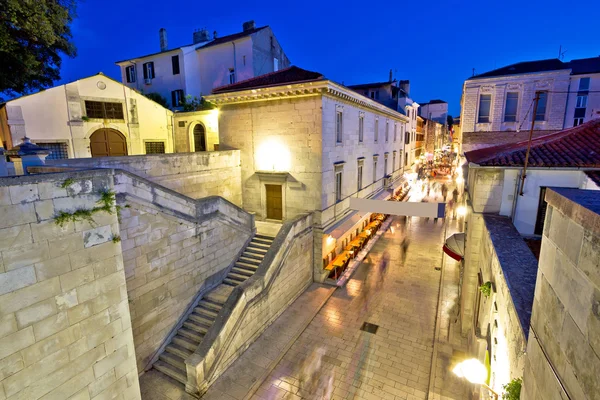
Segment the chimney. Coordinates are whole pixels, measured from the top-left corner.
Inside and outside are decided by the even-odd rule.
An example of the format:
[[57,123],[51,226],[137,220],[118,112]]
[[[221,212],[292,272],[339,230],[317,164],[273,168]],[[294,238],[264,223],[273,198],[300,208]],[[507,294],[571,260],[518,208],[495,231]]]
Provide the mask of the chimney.
[[213,40],[218,38],[216,29],[214,32],[213,30]]
[[160,45],[160,51],[162,52],[166,51],[168,47],[167,38],[167,33],[165,28],[161,28],[159,31]]
[[390,68],[389,75],[389,82],[391,83],[393,80],[392,68],[391,70]]
[[408,97],[410,94],[410,84],[409,80],[400,80],[399,85],[400,89],[402,89],[406,94]]
[[255,21],[253,20],[249,20],[251,21],[244,22],[243,25],[243,30],[244,32],[255,29]]
[[204,29],[194,31],[193,36],[193,44],[195,44],[209,41],[210,40],[208,30],[204,28]]

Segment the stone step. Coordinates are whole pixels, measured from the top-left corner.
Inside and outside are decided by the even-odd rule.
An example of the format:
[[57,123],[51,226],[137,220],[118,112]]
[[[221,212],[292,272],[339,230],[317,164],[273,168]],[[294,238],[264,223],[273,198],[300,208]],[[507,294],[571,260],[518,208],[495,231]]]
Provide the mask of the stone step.
[[237,262],[240,262],[256,266],[257,268],[260,264],[260,262],[261,260],[249,257],[246,256],[247,253],[244,253],[238,260]]
[[180,335],[188,339],[195,341],[199,343],[201,342],[204,336],[204,334],[199,333],[185,327],[183,327],[178,330],[178,335]]
[[215,303],[206,299],[202,299],[201,302],[200,300],[197,307],[200,307],[209,310],[213,312],[218,313],[222,307],[222,305],[220,304]]
[[193,321],[188,319],[188,320],[184,322],[183,326],[186,328],[198,333],[202,334],[203,337],[207,332],[208,328]]
[[255,271],[253,270],[249,270],[241,268],[235,267],[233,267],[231,271],[233,273],[247,277],[249,277],[253,275]]
[[223,283],[233,287],[235,287],[242,283],[242,282],[234,280],[227,278],[223,280]]
[[237,274],[233,272],[231,272],[227,275],[227,279],[238,281],[241,283],[248,279],[249,278],[247,275],[243,275]]
[[187,377],[185,371],[180,370],[176,368],[165,362],[159,360],[152,366],[157,370],[185,385],[187,382]]
[[158,359],[168,364],[175,369],[179,370],[184,376],[186,370],[185,363],[183,358],[177,355],[167,352],[163,352]]
[[207,318],[200,314],[192,313],[188,318],[193,321],[208,328],[211,326],[215,319],[211,319]]
[[255,234],[254,238],[266,240],[268,240],[272,242],[275,238],[275,237],[262,234]]
[[261,261],[264,259],[264,255],[250,252],[246,249],[243,253],[240,259],[243,258],[257,260],[260,262]]
[[270,244],[255,242],[250,242],[247,247],[255,248],[267,251],[270,247]]
[[259,238],[255,236],[252,240],[251,242],[253,243],[262,244],[270,246],[272,243],[272,239],[260,238]]
[[193,352],[183,347],[176,344],[169,344],[165,349],[166,353],[173,354],[180,357],[184,360],[192,354]]
[[206,295],[204,296],[203,301],[211,302],[221,307],[223,306],[229,297],[233,289],[229,286],[223,284],[218,286],[211,291]]
[[216,310],[205,308],[199,305],[199,306],[194,308],[194,312],[200,315],[209,320],[214,321],[218,314],[218,311]]
[[196,350],[200,343],[200,341],[197,341],[186,337],[179,334],[179,331],[177,336],[173,337],[173,343],[174,343],[193,352]]
[[250,271],[254,272],[257,270],[258,266],[258,265],[251,264],[241,261],[237,260],[235,264],[236,267],[250,270]]
[[245,250],[244,253],[249,253],[259,255],[263,257],[264,258],[268,250],[266,249],[252,247],[248,246]]

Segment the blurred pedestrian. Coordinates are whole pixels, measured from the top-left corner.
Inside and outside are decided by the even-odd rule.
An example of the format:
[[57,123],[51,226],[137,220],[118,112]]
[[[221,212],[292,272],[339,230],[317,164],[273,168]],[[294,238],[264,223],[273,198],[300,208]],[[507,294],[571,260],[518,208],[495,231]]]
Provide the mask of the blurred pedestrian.
[[458,192],[457,188],[454,188],[453,192],[452,190],[452,199],[454,202],[455,203],[459,202],[458,201],[459,192]]
[[389,263],[390,256],[388,251],[384,251],[382,258],[379,265],[379,270],[377,288],[379,291],[383,286],[384,280],[387,270]]
[[314,348],[304,361],[301,366],[299,377],[299,385],[300,393],[303,398],[314,398],[320,384],[319,379],[322,374],[322,359],[326,352],[325,348],[322,347]]
[[402,257],[402,263],[404,266],[406,259],[408,250],[410,243],[410,239],[409,241],[408,235],[405,235],[401,243]]

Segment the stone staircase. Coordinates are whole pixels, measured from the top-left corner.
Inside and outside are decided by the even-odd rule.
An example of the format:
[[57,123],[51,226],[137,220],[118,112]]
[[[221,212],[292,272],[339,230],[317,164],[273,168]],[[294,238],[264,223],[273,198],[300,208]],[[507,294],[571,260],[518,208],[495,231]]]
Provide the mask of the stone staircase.
[[256,234],[246,248],[222,283],[208,293],[202,298],[169,344],[152,367],[185,385],[187,380],[185,359],[194,353],[212,324],[234,288],[245,281],[253,275],[257,269],[273,241],[274,237]]

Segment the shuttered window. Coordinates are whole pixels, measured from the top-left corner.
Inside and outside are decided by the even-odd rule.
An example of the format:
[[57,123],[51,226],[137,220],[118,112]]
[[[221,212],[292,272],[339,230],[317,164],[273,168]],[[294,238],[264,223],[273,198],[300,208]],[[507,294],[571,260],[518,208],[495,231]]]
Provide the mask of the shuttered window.
[[143,64],[143,73],[144,79],[151,79],[155,78],[154,65],[154,63],[152,62],[148,62]]
[[172,57],[172,69],[173,75],[181,74],[180,73],[179,56],[177,55],[173,56]]
[[183,90],[179,89],[181,90],[176,90],[171,92],[172,94],[172,106],[174,107],[178,107],[183,105],[184,98],[184,94]]
[[541,235],[543,231],[543,227],[545,219],[547,208],[547,204],[545,200],[546,187],[540,187],[540,194],[536,222],[534,232],[537,235]]
[[94,101],[87,101],[86,99],[85,103],[86,111],[86,115],[88,118],[109,119],[113,119],[124,120],[123,105],[120,103],[100,102]]

